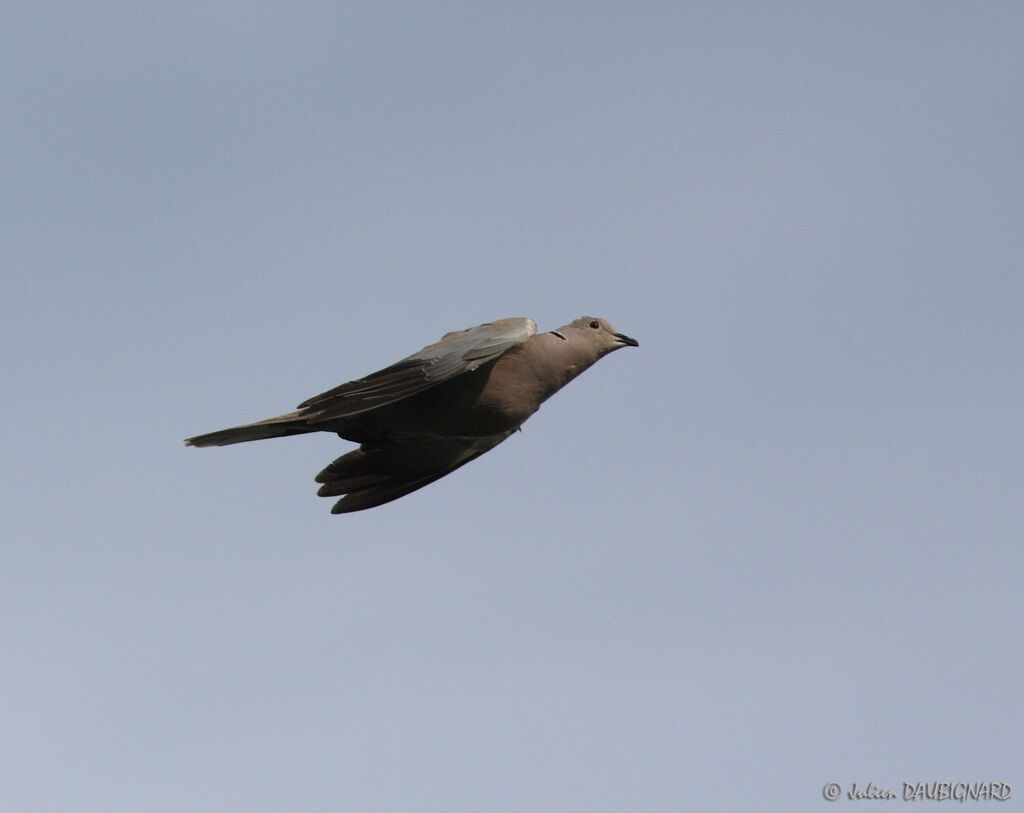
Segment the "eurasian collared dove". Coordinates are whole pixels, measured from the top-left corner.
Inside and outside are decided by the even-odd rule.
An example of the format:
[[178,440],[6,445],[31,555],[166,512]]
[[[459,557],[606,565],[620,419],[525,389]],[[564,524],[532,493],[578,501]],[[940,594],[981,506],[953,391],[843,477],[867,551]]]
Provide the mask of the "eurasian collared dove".
[[509,318],[444,335],[440,341],[386,368],[323,393],[300,404],[297,411],[266,420],[189,438],[184,443],[201,448],[320,431],[332,432],[362,445],[334,461],[316,476],[321,497],[343,496],[331,509],[334,514],[370,508],[397,499],[444,476],[490,450],[514,433],[539,407],[541,403],[605,355],[624,346],[639,346],[637,341],[617,331],[603,319],[582,317],[559,329],[538,335],[536,323],[530,318]]

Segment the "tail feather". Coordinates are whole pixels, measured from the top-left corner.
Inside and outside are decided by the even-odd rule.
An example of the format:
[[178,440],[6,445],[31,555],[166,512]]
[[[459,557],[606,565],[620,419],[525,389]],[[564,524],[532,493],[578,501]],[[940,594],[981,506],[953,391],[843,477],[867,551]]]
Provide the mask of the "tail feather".
[[310,426],[306,419],[299,417],[298,411],[284,415],[250,424],[230,428],[193,437],[185,440],[186,445],[198,447],[223,446],[238,443],[293,435],[319,431],[316,427]]

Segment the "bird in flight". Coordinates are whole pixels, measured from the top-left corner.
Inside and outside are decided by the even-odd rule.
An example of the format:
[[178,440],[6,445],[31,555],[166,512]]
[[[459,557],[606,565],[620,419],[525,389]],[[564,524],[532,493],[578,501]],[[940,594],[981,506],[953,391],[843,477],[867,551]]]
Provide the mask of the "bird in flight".
[[509,318],[446,334],[437,342],[381,370],[331,389],[300,404],[296,411],[273,418],[189,438],[185,445],[200,447],[215,446],[322,431],[359,443],[360,447],[338,458],[316,476],[320,497],[339,497],[331,513],[346,513],[370,508],[395,500],[433,482],[492,449],[516,431],[553,394],[608,353],[626,346],[639,346],[636,340],[618,332],[603,318],[582,317],[561,328],[538,334],[535,322],[528,318]]

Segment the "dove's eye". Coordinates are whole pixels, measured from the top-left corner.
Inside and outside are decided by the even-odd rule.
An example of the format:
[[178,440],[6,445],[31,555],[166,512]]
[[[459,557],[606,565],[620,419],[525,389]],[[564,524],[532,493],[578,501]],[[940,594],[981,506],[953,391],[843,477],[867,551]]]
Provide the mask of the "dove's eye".
[[589,327],[593,329],[598,329],[599,327],[599,322],[595,320],[594,320],[589,323]]

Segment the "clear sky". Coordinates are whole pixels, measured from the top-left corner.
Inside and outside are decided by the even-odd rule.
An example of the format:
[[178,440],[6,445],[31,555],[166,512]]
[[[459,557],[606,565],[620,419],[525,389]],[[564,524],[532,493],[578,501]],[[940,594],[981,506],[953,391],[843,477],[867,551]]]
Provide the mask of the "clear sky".
[[[0,250],[2,305],[0,808],[4,811],[513,811],[824,810],[824,784],[1005,780],[1024,799],[1024,590],[1024,6],[1018,3],[233,3],[11,3],[0,27]],[[506,444],[434,485],[380,509],[338,517],[315,494],[314,473],[352,445],[320,434],[217,449],[186,449],[183,437],[285,412],[307,397],[383,366],[454,330],[505,316],[531,316],[546,331],[584,314],[604,317],[641,342],[604,360],[557,395]]]

